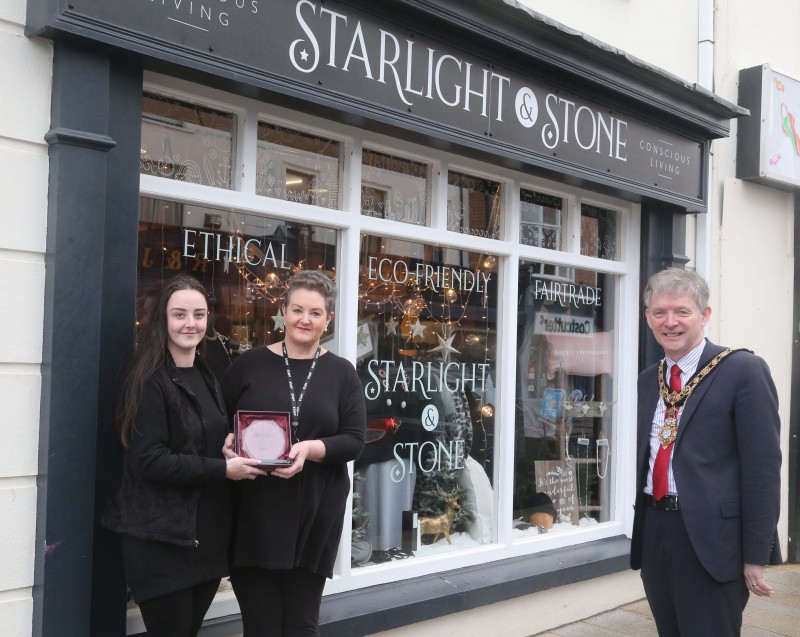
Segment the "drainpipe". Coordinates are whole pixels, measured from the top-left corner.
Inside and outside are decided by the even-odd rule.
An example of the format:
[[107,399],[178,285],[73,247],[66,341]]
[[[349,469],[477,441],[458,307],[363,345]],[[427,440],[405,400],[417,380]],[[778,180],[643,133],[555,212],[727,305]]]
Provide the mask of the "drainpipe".
[[[698,67],[697,71],[698,85],[711,91],[714,87],[714,22],[715,0],[698,0]],[[696,271],[710,281],[711,269],[712,228],[711,221],[712,212],[711,206],[713,154],[710,158],[706,191],[706,199],[708,203],[708,211],[704,214],[696,215]]]

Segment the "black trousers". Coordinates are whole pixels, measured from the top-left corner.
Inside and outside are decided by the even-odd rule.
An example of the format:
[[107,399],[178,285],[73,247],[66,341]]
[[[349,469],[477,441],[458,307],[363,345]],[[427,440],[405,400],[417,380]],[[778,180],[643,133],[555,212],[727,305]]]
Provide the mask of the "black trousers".
[[146,629],[148,637],[196,637],[201,626],[204,617],[218,589],[220,579],[217,579],[141,602],[139,606]]
[[743,573],[733,581],[720,583],[710,576],[698,559],[685,528],[682,512],[657,510],[648,507],[644,515],[642,564],[641,575],[647,597],[660,637],[737,637],[741,634],[742,614],[749,597]]
[[282,570],[251,568],[238,568],[231,571],[231,582],[241,610],[244,637],[318,637],[320,605],[326,577],[299,568]]

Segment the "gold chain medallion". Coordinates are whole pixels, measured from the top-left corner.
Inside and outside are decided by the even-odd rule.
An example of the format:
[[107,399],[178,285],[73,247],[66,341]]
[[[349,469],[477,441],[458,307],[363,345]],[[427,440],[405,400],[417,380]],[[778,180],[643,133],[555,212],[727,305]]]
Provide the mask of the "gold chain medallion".
[[675,440],[677,436],[678,421],[677,417],[679,408],[691,394],[700,382],[733,350],[729,348],[723,351],[715,357],[682,388],[680,392],[670,392],[666,387],[664,381],[664,370],[665,358],[659,362],[658,373],[660,395],[667,407],[664,423],[658,433],[658,438],[662,448],[667,449]]

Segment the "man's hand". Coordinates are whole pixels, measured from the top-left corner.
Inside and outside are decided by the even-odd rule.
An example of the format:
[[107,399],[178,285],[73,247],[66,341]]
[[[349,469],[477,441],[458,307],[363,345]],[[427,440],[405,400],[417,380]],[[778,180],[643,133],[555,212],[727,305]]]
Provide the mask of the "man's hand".
[[744,563],[744,578],[749,591],[759,596],[766,597],[772,597],[774,593],[773,588],[766,583],[764,578],[765,568],[763,565],[759,565]]

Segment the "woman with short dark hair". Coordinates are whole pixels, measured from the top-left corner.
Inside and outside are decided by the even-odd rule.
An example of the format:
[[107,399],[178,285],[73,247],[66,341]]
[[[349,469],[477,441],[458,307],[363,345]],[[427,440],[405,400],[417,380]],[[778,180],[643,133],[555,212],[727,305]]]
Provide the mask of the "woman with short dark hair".
[[[241,411],[288,412],[291,422],[290,466],[269,469],[269,476],[238,486],[238,508],[232,550],[231,580],[240,606],[245,637],[289,637],[318,635],[320,604],[326,578],[332,577],[350,486],[347,462],[358,458],[365,444],[366,414],[362,386],[352,364],[321,347],[320,339],[333,317],[336,291],[333,282],[320,271],[300,271],[289,281],[282,310],[285,318],[285,340],[246,352],[227,370],[222,383],[226,404],[231,414]],[[230,440],[225,454],[234,458]]]

